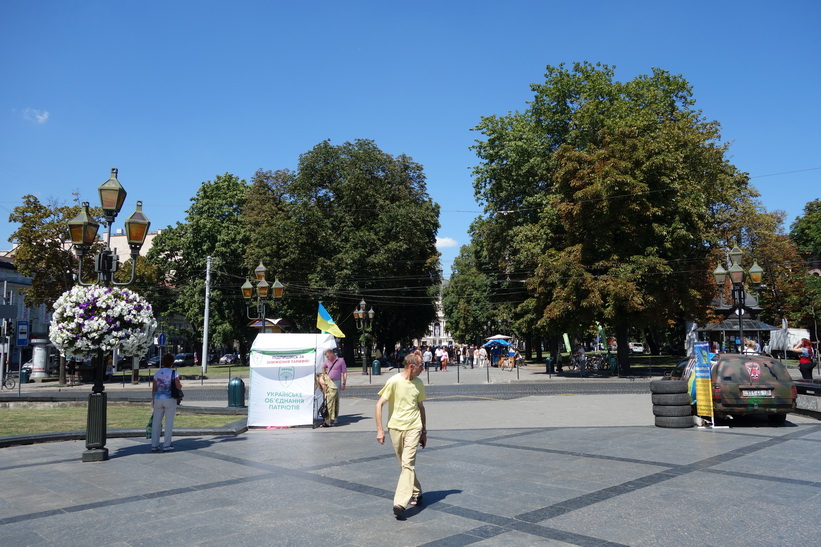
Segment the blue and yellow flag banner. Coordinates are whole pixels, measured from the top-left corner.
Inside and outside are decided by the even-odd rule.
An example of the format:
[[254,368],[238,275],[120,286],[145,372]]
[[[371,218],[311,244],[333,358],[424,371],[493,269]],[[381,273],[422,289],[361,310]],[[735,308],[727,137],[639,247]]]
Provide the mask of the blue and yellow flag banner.
[[339,338],[344,338],[345,334],[341,330],[336,324],[320,301],[318,305],[317,327],[320,331],[331,334]]
[[713,417],[713,407],[709,348],[708,342],[697,342],[694,346],[694,350],[696,362],[694,371],[695,383],[695,389],[697,409],[697,415],[704,417]]

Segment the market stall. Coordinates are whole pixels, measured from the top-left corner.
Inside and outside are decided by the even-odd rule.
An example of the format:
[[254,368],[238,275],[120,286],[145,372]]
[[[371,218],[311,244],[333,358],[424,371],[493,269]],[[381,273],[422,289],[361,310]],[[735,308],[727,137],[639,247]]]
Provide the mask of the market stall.
[[329,334],[295,334],[266,333],[257,335],[252,346],[250,356],[250,383],[248,417],[248,427],[259,427],[312,425],[318,405],[315,374],[321,370],[324,350],[336,348],[334,336]]

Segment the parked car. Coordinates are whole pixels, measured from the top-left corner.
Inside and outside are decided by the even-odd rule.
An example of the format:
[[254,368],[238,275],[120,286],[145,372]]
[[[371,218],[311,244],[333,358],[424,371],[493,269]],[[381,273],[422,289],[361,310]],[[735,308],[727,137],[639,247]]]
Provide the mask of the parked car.
[[[59,361],[55,361],[49,360],[46,365],[46,374],[49,376],[59,376]],[[34,364],[33,359],[24,363],[22,366],[23,369],[28,369],[30,374],[32,372]]]
[[147,360],[147,366],[150,367],[155,368],[159,368],[162,356],[161,355],[157,355],[157,356],[152,357]]
[[174,355],[174,366],[178,367],[195,366],[195,358],[193,353],[179,353]]
[[239,358],[238,354],[233,353],[229,353],[222,356],[219,360],[219,364],[235,364],[239,362]]
[[[786,367],[777,359],[767,356],[731,354],[719,354],[711,362],[711,371],[714,414],[717,419],[755,415],[766,415],[772,423],[782,423],[786,420],[787,414],[795,410],[797,393],[794,383]],[[689,379],[694,372],[695,360],[681,362],[670,375],[675,379]]]
[[[120,371],[129,370],[133,370],[133,358],[129,356],[122,358],[118,360],[117,365],[115,370]],[[144,368],[148,367],[147,360],[144,356],[139,359],[139,368]]]
[[642,343],[636,342],[629,342],[628,345],[629,349],[631,353],[644,353],[644,347]]

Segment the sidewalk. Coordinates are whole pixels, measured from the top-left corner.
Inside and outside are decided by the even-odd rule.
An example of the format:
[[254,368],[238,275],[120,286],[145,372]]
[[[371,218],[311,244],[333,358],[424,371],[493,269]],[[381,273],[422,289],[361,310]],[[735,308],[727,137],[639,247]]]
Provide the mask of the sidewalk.
[[[531,382],[551,382],[597,380],[620,382],[647,382],[661,377],[661,369],[635,369],[635,376],[625,378],[589,375],[581,379],[577,371],[572,371],[561,374],[547,374],[545,366],[530,365],[511,370],[502,370],[498,368],[465,368],[452,365],[444,372],[430,370],[421,374],[420,379],[427,385],[448,385],[465,384]],[[381,386],[393,375],[397,373],[399,369],[381,369],[380,375],[373,375],[370,366],[367,374],[362,374],[362,365],[353,367],[348,366],[348,386]],[[22,386],[21,393],[42,394],[54,391],[64,392],[88,392],[91,388],[91,383],[79,384],[72,386],[61,386],[55,381],[48,381],[40,383],[31,382]],[[205,380],[183,378],[184,389],[204,387],[227,387],[229,380],[227,376],[210,377],[207,372]],[[104,383],[106,391],[133,390],[141,390],[150,389],[150,384],[144,380],[134,386],[130,381]],[[247,385],[248,373],[238,375]],[[2,394],[17,394],[17,387],[11,393],[3,390]]]
[[[399,469],[390,446],[375,442],[374,400],[343,397],[339,427],[253,430],[238,436],[175,437],[175,452],[152,454],[144,438],[109,438],[110,461],[82,464],[83,442],[57,442],[0,449],[0,536],[6,545],[168,544],[236,546],[281,545],[469,545],[794,545],[814,543],[818,528],[812,516],[821,509],[817,448],[821,439],[821,423],[793,414],[783,428],[756,421],[721,430],[654,428],[649,393],[645,395],[537,396],[509,400],[427,401],[429,445],[419,453],[418,472],[425,494],[422,508],[409,510],[405,522],[394,519],[391,500]],[[528,366],[529,381],[565,381]],[[431,375],[431,383],[456,382],[455,370]],[[460,371],[459,379],[479,382],[484,369]],[[368,385],[369,377],[349,371],[349,385]],[[516,374],[492,369],[496,382]],[[375,385],[388,379],[387,372],[370,380]]]

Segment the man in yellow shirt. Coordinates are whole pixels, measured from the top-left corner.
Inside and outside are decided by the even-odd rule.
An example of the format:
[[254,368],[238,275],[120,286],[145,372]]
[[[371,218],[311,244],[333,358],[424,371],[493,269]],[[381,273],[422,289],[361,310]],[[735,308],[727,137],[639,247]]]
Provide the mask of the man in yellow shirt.
[[426,397],[424,385],[418,377],[423,368],[421,356],[412,352],[405,357],[403,371],[390,378],[379,393],[380,397],[376,404],[375,416],[377,427],[377,442],[384,444],[385,434],[383,429],[382,410],[385,403],[389,403],[389,414],[388,427],[393,447],[401,467],[401,471],[394,497],[393,512],[397,518],[403,518],[407,506],[421,504],[422,498],[421,486],[416,476],[415,467],[417,448],[421,443],[423,449],[426,445],[426,417],[423,402]]

